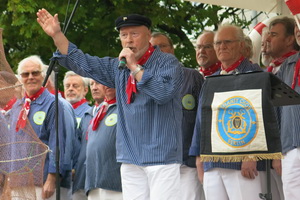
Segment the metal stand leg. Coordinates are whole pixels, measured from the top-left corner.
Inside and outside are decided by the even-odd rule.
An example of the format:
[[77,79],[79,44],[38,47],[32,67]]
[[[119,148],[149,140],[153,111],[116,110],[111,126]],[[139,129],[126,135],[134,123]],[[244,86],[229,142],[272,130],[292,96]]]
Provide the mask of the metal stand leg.
[[266,160],[266,166],[267,182],[267,192],[266,194],[260,193],[259,196],[261,199],[268,200],[272,200],[271,185],[271,172],[270,174],[271,166],[271,160]]

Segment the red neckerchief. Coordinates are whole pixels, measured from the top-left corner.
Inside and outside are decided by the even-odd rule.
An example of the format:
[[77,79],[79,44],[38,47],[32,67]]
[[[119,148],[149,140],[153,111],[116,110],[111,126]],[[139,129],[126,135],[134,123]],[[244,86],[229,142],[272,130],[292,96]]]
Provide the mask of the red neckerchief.
[[[116,103],[116,98],[114,98],[112,99],[107,101],[105,98],[104,100],[101,107],[100,108],[96,115],[93,119],[91,123],[92,123],[92,130],[95,131],[98,127],[100,122],[105,116],[109,106]],[[88,139],[88,135],[86,133],[86,139]]]
[[82,105],[83,104],[87,102],[88,101],[84,98],[79,101],[73,104],[72,105],[73,108],[75,109]]
[[228,73],[236,69],[245,58],[243,57],[245,56],[241,56],[239,60],[238,60],[229,67],[226,69],[225,70],[221,64],[222,71],[226,71]]
[[221,62],[218,62],[212,65],[207,68],[204,68],[200,66],[199,72],[204,76],[208,76],[214,74],[221,66]]
[[[137,93],[136,85],[136,81],[134,77],[133,77],[131,73],[130,76],[129,75],[126,88],[127,100],[127,104],[130,104],[132,101],[132,97],[133,93]],[[149,47],[148,49],[142,57],[138,60],[137,64],[142,65],[146,63],[146,62],[155,50],[153,46],[149,43]]]
[[[58,93],[61,94],[61,95],[64,99],[65,97],[63,92],[59,90]],[[51,94],[55,95],[55,90],[53,90],[48,92],[52,93]]]
[[299,75],[300,69],[300,60],[298,60],[295,66],[294,72],[292,85],[291,86],[292,89],[295,89],[296,83],[297,77],[298,79],[298,86],[300,86],[300,73]]
[[272,72],[274,68],[279,66],[284,62],[286,58],[290,57],[290,56],[295,54],[296,53],[298,52],[294,50],[291,51],[283,55],[282,57],[274,59],[274,61],[273,59],[267,69],[268,72]]
[[26,125],[26,121],[28,114],[30,110],[30,106],[31,102],[35,101],[44,91],[45,89],[44,87],[40,87],[42,88],[36,93],[30,97],[25,92],[25,103],[24,103],[20,112],[16,126],[16,132],[18,132],[20,128],[23,129]]
[[7,111],[11,109],[15,102],[16,102],[17,98],[13,97],[15,98],[10,99],[7,104],[6,104],[2,110]]

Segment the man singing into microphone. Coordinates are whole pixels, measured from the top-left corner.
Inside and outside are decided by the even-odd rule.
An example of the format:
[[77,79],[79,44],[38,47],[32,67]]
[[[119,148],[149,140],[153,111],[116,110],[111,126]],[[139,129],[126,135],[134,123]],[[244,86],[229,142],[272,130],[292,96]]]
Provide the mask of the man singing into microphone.
[[[101,58],[85,54],[67,39],[61,30],[57,14],[53,16],[44,9],[38,11],[37,20],[43,29],[53,40],[59,51],[55,56],[61,65],[83,76],[91,78],[98,82],[111,88],[116,88],[116,94],[118,105],[118,121],[116,141],[117,155],[117,161],[122,163],[121,172],[123,194],[124,200],[139,199],[147,199],[151,200],[170,199],[174,200],[179,199],[180,182],[180,174],[179,170],[182,157],[181,121],[182,115],[180,89],[182,82],[182,66],[175,56],[161,51],[155,48],[149,43],[151,36],[151,20],[147,17],[135,14],[119,17],[115,22],[120,38],[123,49],[120,53],[118,58],[105,57]],[[118,66],[120,58],[126,58],[126,68],[120,70]]]

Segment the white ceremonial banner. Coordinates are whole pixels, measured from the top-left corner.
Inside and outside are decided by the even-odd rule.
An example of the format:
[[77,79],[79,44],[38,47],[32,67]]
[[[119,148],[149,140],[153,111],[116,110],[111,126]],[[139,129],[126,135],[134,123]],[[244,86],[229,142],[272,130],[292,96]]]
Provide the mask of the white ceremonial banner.
[[226,152],[230,153],[239,152],[268,151],[263,120],[262,105],[262,89],[254,89],[252,90],[241,90],[226,92],[218,92],[214,93],[214,97],[211,106],[212,110],[211,139],[213,153],[222,152]]

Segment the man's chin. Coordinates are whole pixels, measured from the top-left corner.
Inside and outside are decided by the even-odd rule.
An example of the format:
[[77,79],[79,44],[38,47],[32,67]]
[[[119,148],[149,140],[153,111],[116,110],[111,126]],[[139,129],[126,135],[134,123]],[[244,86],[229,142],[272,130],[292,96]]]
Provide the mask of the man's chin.
[[66,97],[66,99],[69,103],[73,104],[78,102],[79,100],[78,99],[70,98]]

